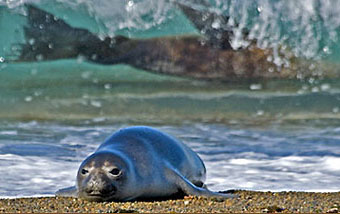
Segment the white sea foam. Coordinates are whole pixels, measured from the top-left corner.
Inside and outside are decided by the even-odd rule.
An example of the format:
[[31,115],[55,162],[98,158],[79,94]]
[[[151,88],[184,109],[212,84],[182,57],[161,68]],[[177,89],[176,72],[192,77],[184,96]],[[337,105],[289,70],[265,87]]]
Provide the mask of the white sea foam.
[[0,196],[3,197],[29,196],[34,195],[51,195],[60,188],[73,185],[75,184],[75,177],[79,163],[75,162],[69,162],[42,157],[29,157],[6,154],[4,155],[0,155],[0,175],[1,173],[0,182],[3,184],[0,188]]
[[339,165],[340,157],[324,156],[326,157],[310,156],[289,156],[285,157],[272,157],[255,159],[257,157],[249,158],[232,158],[228,160],[213,161],[205,161],[208,173],[208,181],[207,185],[214,190],[240,189],[280,191],[313,191],[330,192],[339,191],[339,186],[338,188],[340,174]]

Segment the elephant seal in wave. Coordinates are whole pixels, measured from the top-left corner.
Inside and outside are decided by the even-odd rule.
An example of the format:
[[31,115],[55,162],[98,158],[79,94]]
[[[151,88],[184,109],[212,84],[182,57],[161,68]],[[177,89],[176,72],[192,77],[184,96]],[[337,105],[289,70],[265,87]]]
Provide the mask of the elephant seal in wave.
[[[272,59],[274,54],[271,48],[263,49],[257,47],[257,40],[247,40],[248,33],[245,29],[242,35],[250,44],[245,49],[241,47],[237,49],[232,48],[231,42],[234,37],[232,27],[228,27],[229,17],[206,11],[195,10],[182,4],[176,3],[179,8],[199,31],[201,35],[170,36],[154,38],[129,38],[119,35],[102,39],[95,34],[86,29],[73,27],[61,19],[33,5],[26,4],[28,22],[24,29],[26,42],[18,45],[13,57],[14,61],[19,62],[45,61],[63,59],[82,59],[89,62],[106,65],[125,64],[154,73],[185,77],[206,80],[228,81],[251,80],[280,79],[294,79],[303,71],[304,76],[308,76],[308,69],[312,63],[308,61],[304,62],[290,54],[284,57],[289,67],[285,65],[277,66]],[[323,76],[339,76],[337,72],[331,70],[323,72]],[[216,20],[222,27],[217,29],[213,27]]]
[[77,182],[76,187],[71,187],[59,190],[56,194],[58,196],[71,196],[78,197],[93,201],[126,201],[143,198],[153,198],[170,197],[179,193],[183,193],[188,195],[229,198],[234,196],[231,194],[225,194],[213,192],[209,190],[205,187],[204,182],[206,175],[206,170],[203,162],[196,153],[178,140],[153,128],[145,127],[132,127],[119,130],[110,137],[91,155],[84,160],[80,166],[77,175]]

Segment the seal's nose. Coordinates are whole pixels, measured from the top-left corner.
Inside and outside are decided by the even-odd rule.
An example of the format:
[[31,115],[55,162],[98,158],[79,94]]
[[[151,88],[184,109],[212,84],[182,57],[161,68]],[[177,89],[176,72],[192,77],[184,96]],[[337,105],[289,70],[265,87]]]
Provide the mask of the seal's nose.
[[117,189],[113,184],[109,183],[108,184],[100,185],[97,184],[96,186],[92,185],[87,185],[85,189],[84,190],[87,194],[92,195],[111,195],[116,192]]

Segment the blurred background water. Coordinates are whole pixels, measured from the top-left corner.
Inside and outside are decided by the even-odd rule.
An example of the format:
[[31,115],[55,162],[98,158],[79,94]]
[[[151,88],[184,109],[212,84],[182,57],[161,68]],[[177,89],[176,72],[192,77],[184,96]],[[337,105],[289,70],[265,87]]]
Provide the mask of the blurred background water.
[[[27,19],[24,3],[32,3],[57,15],[73,26],[85,28],[101,37],[123,35],[133,38],[144,38],[174,35],[199,35],[190,22],[170,1],[148,0],[100,0],[62,0],[48,1],[0,0],[0,193],[0,197],[11,197],[53,194],[57,189],[74,184],[77,169],[81,161],[112,133],[120,128],[132,125],[151,125],[182,140],[197,152],[206,164],[208,173],[207,184],[213,190],[239,189],[264,190],[338,191],[340,171],[340,82],[338,78],[328,78],[319,70],[314,71],[319,74],[315,77],[280,80],[227,82],[204,81],[154,74],[122,64],[110,66],[96,65],[75,59],[45,62],[17,63],[6,62],[7,56],[13,51],[13,45],[24,41],[23,30]],[[254,1],[220,0],[203,1],[193,0],[182,3],[199,10],[207,10],[230,16],[230,22],[235,35],[231,42],[234,48],[246,46],[247,41],[237,33],[246,27],[249,31],[248,39],[256,39],[259,47],[273,49],[276,62],[284,61],[278,48],[286,45],[295,56],[311,61],[306,70],[314,70],[314,63],[325,63],[338,73],[340,69],[339,51],[340,1],[336,0],[273,1],[263,0]]]

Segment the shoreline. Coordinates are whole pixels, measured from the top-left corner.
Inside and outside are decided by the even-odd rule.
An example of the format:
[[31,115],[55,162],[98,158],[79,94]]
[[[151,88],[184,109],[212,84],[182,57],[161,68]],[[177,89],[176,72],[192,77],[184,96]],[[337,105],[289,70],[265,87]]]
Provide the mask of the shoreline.
[[168,212],[219,212],[238,213],[242,212],[259,213],[270,213],[274,212],[291,213],[314,213],[318,212],[323,213],[340,213],[340,192],[264,192],[254,191],[236,190],[235,193],[238,197],[231,199],[219,200],[221,199],[186,196],[181,199],[177,199],[153,201],[117,202],[90,202],[76,198],[60,197],[28,197],[5,199],[0,199],[0,213],[27,212],[60,212],[64,213],[69,212],[113,213],[122,212],[159,212],[163,213]]

